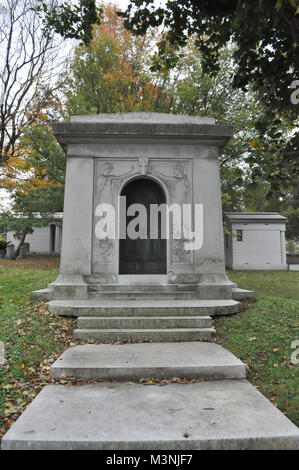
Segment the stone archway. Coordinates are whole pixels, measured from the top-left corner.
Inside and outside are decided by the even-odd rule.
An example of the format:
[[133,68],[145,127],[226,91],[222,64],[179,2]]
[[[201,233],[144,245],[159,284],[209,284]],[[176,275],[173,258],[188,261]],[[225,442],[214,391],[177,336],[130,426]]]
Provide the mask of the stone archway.
[[[128,237],[120,240],[119,251],[119,274],[166,274],[167,270],[166,239],[161,239],[162,225],[165,221],[161,221],[161,215],[158,220],[158,239],[150,239],[150,204],[156,204],[158,205],[166,203],[166,197],[162,188],[153,180],[146,178],[138,178],[128,183],[121,192],[121,196],[126,196],[126,213],[129,206],[137,203],[143,205],[147,211],[146,226],[147,238],[133,240]],[[136,217],[126,215],[126,226]]]

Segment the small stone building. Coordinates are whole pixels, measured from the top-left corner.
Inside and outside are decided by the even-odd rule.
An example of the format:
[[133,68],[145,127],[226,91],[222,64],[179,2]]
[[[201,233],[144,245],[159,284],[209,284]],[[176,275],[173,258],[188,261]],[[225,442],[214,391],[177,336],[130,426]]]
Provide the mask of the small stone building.
[[[26,242],[29,246],[30,253],[34,254],[45,255],[52,254],[50,255],[60,254],[61,249],[62,231],[62,220],[56,220],[58,221],[52,222],[46,227],[35,227],[33,233],[27,234],[26,238]],[[16,246],[18,245],[19,241],[14,235],[14,232],[8,232],[6,235],[6,240]]]
[[[219,168],[218,159],[219,152],[233,135],[233,127],[229,125],[216,125],[213,118],[177,116],[154,113],[125,113],[100,115],[72,116],[70,122],[53,124],[54,135],[67,153],[66,184],[60,274],[54,285],[57,295],[68,296],[72,287],[72,294],[80,298],[88,296],[86,280],[92,275],[101,284],[121,284],[128,281],[128,274],[132,283],[138,282],[143,277],[145,283],[150,275],[151,282],[171,284],[198,284],[199,292],[211,288],[210,298],[222,298],[224,289],[226,297],[231,298],[231,283],[225,275]],[[199,250],[189,251],[185,249],[185,239],[130,240],[121,238],[119,234],[121,227],[116,216],[116,238],[99,239],[96,235],[96,228],[100,218],[97,206],[108,203],[114,207],[116,215],[120,213],[120,196],[126,196],[128,203],[139,203],[148,206],[152,201],[156,204],[203,205],[203,243]]]
[[226,227],[230,233],[225,235],[225,246],[226,268],[236,270],[287,270],[285,242],[285,231],[287,219],[276,212],[225,212],[225,217]]

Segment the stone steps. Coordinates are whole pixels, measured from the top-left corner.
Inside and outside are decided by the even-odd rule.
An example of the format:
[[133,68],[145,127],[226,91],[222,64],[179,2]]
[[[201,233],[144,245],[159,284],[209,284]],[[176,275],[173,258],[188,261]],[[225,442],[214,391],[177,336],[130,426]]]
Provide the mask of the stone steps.
[[126,317],[139,316],[200,316],[226,315],[239,312],[240,303],[233,300],[138,300],[122,301],[116,300],[112,301],[94,299],[88,300],[54,300],[47,303],[50,312],[60,315],[73,316],[90,316],[94,317],[99,316],[122,316]]
[[122,380],[138,380],[142,378],[170,379],[174,377],[186,377],[190,379],[242,379],[246,377],[246,366],[232,354],[221,346],[212,342],[186,342],[176,343],[165,342],[163,343],[141,343],[116,345],[110,344],[86,344],[68,348],[56,361],[51,367],[50,374],[52,378],[58,378],[63,376],[74,377],[81,379]]
[[122,329],[126,328],[129,329],[151,329],[156,328],[160,329],[169,328],[212,328],[212,319],[208,316],[175,316],[145,317],[110,317],[93,317],[87,316],[85,317],[78,317],[77,324],[77,328],[82,329],[113,329],[117,328]]
[[186,291],[173,293],[171,292],[144,292],[134,291],[130,292],[100,291],[99,292],[93,291],[89,291],[89,298],[92,299],[115,300],[139,300],[137,299],[146,300],[160,300],[189,300],[191,299],[196,300],[196,293],[192,291]]
[[240,304],[232,300],[216,300],[212,301],[196,300],[123,300],[114,300],[90,299],[86,301],[51,301],[48,305],[50,312],[62,315],[78,316],[77,328],[75,332],[75,337],[84,341],[104,342],[127,341],[198,341],[211,340],[214,333],[210,315],[237,313]]
[[135,285],[129,284],[107,284],[93,283],[89,283],[88,288],[90,292],[106,292],[125,293],[133,291],[140,293],[155,293],[153,292],[162,293],[168,293],[189,292],[189,291],[196,292],[197,290],[197,284],[139,284]]
[[86,341],[91,340],[97,342],[102,342],[107,341],[111,342],[118,341],[194,341],[205,341],[211,339],[215,332],[214,328],[195,328],[170,328],[164,329],[156,328],[148,329],[144,328],[140,329],[130,329],[126,328],[120,329],[76,329],[74,333],[75,338]]
[[[195,284],[168,284],[163,281],[163,283],[152,283],[147,275],[144,280],[138,280],[138,275],[129,281],[130,276],[124,276],[128,280],[122,279],[121,283],[113,284],[105,284],[96,281],[99,278],[86,276],[89,295],[99,294],[97,298],[116,298],[123,299],[127,298],[124,294],[132,295],[136,297],[147,299],[187,298],[195,298],[203,300],[228,299],[232,299],[232,285],[203,283]],[[185,292],[185,298],[183,295]],[[142,294],[145,294],[144,298]]]

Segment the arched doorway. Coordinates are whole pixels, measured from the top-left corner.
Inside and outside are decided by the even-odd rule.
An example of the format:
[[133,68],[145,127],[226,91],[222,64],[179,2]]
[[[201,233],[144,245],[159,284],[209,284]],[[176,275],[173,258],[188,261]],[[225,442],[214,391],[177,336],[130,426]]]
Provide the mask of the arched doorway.
[[[138,238],[135,240],[128,238],[120,240],[119,253],[119,274],[165,274],[167,265],[166,256],[166,240],[161,238],[161,233],[162,225],[161,214],[158,220],[158,239],[150,239],[150,204],[166,204],[166,199],[165,194],[161,187],[155,182],[149,179],[142,178],[132,181],[126,185],[122,191],[121,196],[126,196],[126,214],[129,206],[136,203],[141,204],[146,208],[147,214],[147,225],[146,223],[147,239],[142,239]],[[136,217],[126,215],[126,227]]]

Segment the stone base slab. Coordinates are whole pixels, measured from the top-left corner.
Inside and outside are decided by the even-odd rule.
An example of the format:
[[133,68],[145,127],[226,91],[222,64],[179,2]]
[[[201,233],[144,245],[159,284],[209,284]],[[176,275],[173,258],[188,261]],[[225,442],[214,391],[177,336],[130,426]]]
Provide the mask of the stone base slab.
[[3,438],[1,446],[3,450],[84,450],[177,450],[216,449],[234,450],[299,449],[299,430],[259,392],[245,380],[225,380],[223,381],[210,381],[192,384],[146,385],[116,384],[99,384],[76,386],[51,385],[45,387]]
[[71,316],[139,316],[162,316],[166,315],[175,316],[185,315],[189,316],[200,315],[223,315],[237,313],[240,307],[240,303],[233,300],[138,300],[129,300],[125,301],[119,300],[104,300],[95,299],[91,300],[55,300],[51,301],[47,304],[50,312],[60,315]]

